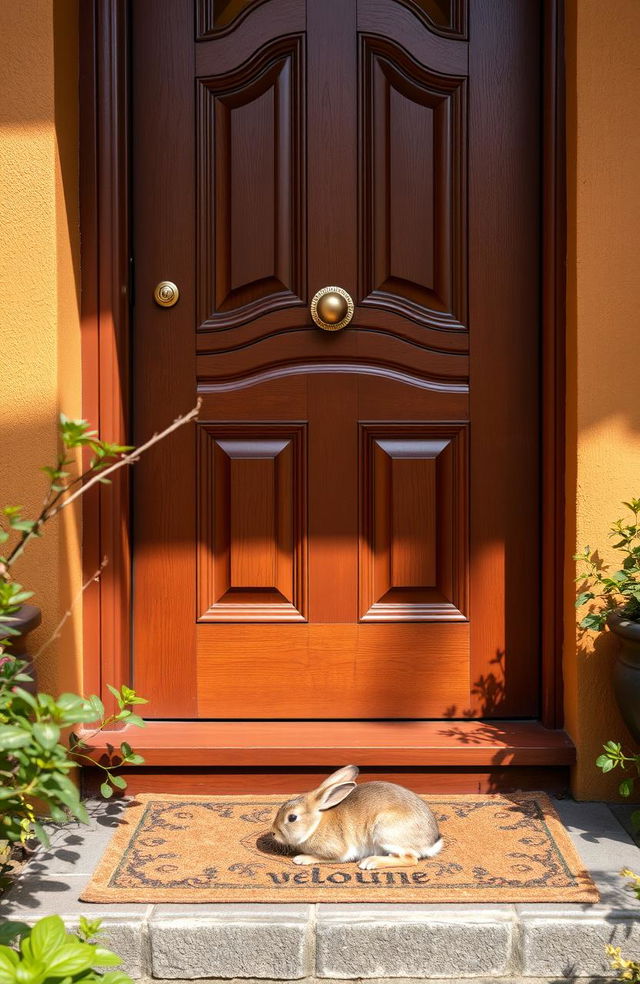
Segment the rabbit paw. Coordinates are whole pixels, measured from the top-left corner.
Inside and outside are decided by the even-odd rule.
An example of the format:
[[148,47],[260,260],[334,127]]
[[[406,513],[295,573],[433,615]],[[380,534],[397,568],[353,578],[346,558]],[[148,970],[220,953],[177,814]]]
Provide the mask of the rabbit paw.
[[371,870],[388,865],[389,859],[383,856],[371,856],[361,860],[358,865],[359,868],[365,870]]
[[310,855],[300,854],[301,855],[294,856],[292,860],[295,864],[302,865],[309,865],[318,863],[320,861],[315,857]]
[[388,867],[412,867],[416,865],[418,861],[417,855],[409,854],[397,854],[381,856],[374,855],[363,859],[359,862],[359,867],[364,870],[371,870]]

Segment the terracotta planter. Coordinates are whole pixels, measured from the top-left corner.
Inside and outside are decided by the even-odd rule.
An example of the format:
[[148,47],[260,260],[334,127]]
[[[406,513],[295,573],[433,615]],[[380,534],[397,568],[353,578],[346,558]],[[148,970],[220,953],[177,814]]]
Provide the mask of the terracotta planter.
[[620,644],[613,675],[614,691],[621,715],[627,727],[640,747],[640,622],[630,620],[617,612],[610,612],[607,617],[607,623],[612,632],[618,637]]

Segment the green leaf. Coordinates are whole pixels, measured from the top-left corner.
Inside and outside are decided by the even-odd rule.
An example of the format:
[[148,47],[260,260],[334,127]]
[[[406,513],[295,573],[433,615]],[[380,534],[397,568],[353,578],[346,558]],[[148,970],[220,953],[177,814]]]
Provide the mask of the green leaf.
[[60,737],[60,728],[51,723],[36,723],[33,727],[33,735],[41,746],[48,750],[53,749],[58,742]]
[[97,944],[94,949],[94,965],[99,966],[116,966],[122,963],[122,958],[112,951]]
[[111,777],[111,783],[116,787],[120,789],[125,789],[127,786],[126,780],[122,776],[114,773]]
[[56,772],[51,775],[51,782],[55,784],[55,793],[60,801],[71,811],[74,816],[83,822],[88,822],[88,815],[86,809],[80,800],[79,790],[67,776]]
[[49,962],[54,955],[65,946],[67,935],[65,926],[60,916],[54,915],[40,919],[34,926],[30,935],[30,943],[32,956],[36,960]]
[[126,717],[126,724],[138,727],[146,727],[146,722],[139,715],[132,713],[128,713]]
[[88,944],[76,942],[66,944],[47,960],[47,977],[62,977],[68,975],[75,975],[89,969],[94,964],[94,947]]
[[132,753],[127,758],[127,764],[136,765],[143,764],[145,760],[142,756],[138,754]]
[[110,692],[116,699],[119,703],[121,699],[120,691],[110,684],[107,684],[107,688]]
[[575,602],[575,606],[579,607],[583,605],[588,601],[595,599],[595,594],[592,592],[586,591],[579,594]]
[[634,782],[633,778],[627,778],[622,781],[619,785],[619,791],[620,795],[625,797],[629,797],[633,791],[634,786]]
[[606,621],[606,613],[589,613],[579,623],[580,627],[584,629],[599,630],[604,628]]
[[36,836],[39,842],[45,847],[50,847],[50,841],[47,833],[43,826],[37,821],[33,821],[33,829]]
[[606,774],[614,768],[616,763],[610,759],[607,759],[605,763],[601,765],[602,772]]
[[101,928],[102,922],[101,918],[91,920],[84,916],[80,916],[78,933],[85,942],[101,934],[102,932]]
[[34,591],[29,591],[22,590],[16,592],[11,595],[11,603],[16,605],[20,605],[25,602],[29,599],[34,596]]
[[17,697],[22,700],[35,710],[37,709],[37,702],[35,697],[30,693],[22,688],[18,687],[13,687],[13,694]]
[[29,744],[31,738],[30,734],[21,728],[10,725],[0,725],[0,751],[7,751],[21,748]]
[[600,755],[596,760],[596,766],[599,768],[603,768],[610,760],[607,755]]
[[109,971],[102,975],[101,980],[102,984],[133,984],[133,983],[130,977],[122,971]]
[[100,787],[100,791],[103,797],[107,799],[112,797],[113,791],[111,787],[108,782],[103,782]]
[[627,580],[628,576],[627,572],[624,570],[619,570],[610,575],[611,579],[614,583],[621,584]]
[[36,522],[31,520],[24,520],[10,519],[9,521],[12,529],[20,532],[24,532],[28,533],[33,531],[34,527],[36,526]]
[[104,706],[100,698],[96,695],[91,695],[88,699],[91,706],[95,712],[95,720],[101,720],[104,716]]
[[128,758],[132,753],[132,749],[130,745],[126,742],[122,742],[120,746],[120,751],[123,758],[124,759]]
[[64,693],[58,697],[57,702],[58,706],[64,711],[66,716],[70,717],[77,712],[81,712],[85,702],[84,698],[78,695],[70,693]]
[[19,936],[21,936],[30,931],[30,927],[26,923],[9,921],[0,924],[0,945],[4,945],[12,942]]
[[0,984],[14,984],[16,981],[16,967],[18,963],[18,955],[8,948],[4,946],[0,946]]

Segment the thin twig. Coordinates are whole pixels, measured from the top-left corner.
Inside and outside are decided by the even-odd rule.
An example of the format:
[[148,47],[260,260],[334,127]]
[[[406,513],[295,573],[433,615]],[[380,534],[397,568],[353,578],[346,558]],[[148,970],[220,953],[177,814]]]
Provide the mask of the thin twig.
[[108,563],[108,559],[105,555],[100,566],[82,586],[74,597],[68,609],[65,613],[53,632],[31,659],[34,664],[42,654],[54,641],[60,637],[63,627],[71,616],[75,607],[81,599],[83,594],[91,584],[99,581],[101,575]]
[[[137,462],[140,456],[171,433],[197,417],[203,401],[199,397],[196,406],[186,414],[178,417],[160,433],[156,433],[144,444],[123,455],[109,467],[95,474],[85,483],[84,478],[92,473],[92,468],[74,480],[69,485],[60,491],[49,505],[44,508],[30,531],[25,532],[4,563],[0,563],[0,575],[8,581],[10,577],[9,572],[12,565],[21,555],[30,539],[37,535],[43,525],[84,494],[93,486],[99,482],[104,482],[105,478],[119,469]],[[84,482],[78,489],[66,498],[62,498],[77,481]]]
[[95,484],[103,481],[106,477],[122,467],[134,464],[141,455],[170,434],[198,416],[203,401],[199,398],[195,407],[185,415],[177,418],[162,432],[154,434],[147,442],[130,452],[124,455],[112,465],[96,475],[70,496],[52,510],[47,512],[47,520],[52,518],[86,492]]

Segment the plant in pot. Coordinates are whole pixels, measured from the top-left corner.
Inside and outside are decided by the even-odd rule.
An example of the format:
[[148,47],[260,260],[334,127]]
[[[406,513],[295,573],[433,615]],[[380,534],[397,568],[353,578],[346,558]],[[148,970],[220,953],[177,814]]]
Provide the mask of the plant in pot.
[[613,675],[614,692],[623,719],[634,738],[640,743],[640,498],[623,503],[630,515],[611,524],[609,535],[614,541],[613,549],[617,551],[621,561],[617,570],[605,565],[597,552],[587,546],[582,553],[574,554],[574,559],[582,565],[576,581],[582,583],[582,589],[576,600],[576,607],[595,602],[580,621],[580,628],[601,631],[607,626],[616,636],[620,643]]

